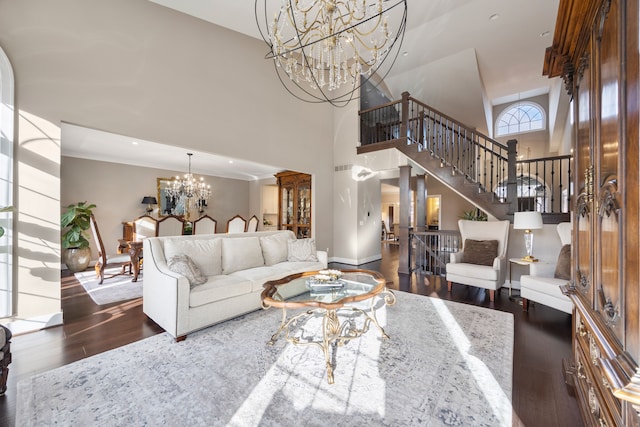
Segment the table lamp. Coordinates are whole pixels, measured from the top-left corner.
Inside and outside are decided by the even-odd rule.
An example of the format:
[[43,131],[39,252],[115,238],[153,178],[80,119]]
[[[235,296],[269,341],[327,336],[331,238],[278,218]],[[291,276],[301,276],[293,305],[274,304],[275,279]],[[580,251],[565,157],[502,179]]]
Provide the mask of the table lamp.
[[141,203],[143,204],[147,204],[146,212],[148,216],[149,215],[153,212],[153,207],[150,205],[154,205],[158,203],[155,197],[151,196],[144,196]]
[[525,230],[524,234],[525,244],[527,255],[521,259],[524,261],[531,262],[536,262],[539,260],[532,256],[533,240],[533,235],[532,230],[537,229],[542,229],[543,225],[542,217],[540,212],[516,212],[514,215],[514,229],[521,229]]

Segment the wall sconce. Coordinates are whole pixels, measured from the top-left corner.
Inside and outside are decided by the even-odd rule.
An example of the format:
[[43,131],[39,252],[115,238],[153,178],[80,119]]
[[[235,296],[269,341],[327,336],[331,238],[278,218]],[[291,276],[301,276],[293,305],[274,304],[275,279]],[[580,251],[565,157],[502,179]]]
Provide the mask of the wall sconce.
[[153,211],[153,209],[152,205],[156,205],[157,201],[155,197],[151,196],[144,196],[141,203],[147,205],[146,212],[147,215],[151,215]]

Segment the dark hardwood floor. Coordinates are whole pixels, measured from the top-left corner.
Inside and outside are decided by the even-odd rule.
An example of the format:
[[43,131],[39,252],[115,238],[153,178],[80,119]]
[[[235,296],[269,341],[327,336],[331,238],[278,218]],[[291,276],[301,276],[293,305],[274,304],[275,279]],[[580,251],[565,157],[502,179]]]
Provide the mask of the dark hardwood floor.
[[[571,355],[571,319],[569,315],[542,305],[532,304],[528,313],[523,313],[520,304],[509,299],[507,289],[496,295],[495,303],[490,303],[485,291],[461,285],[454,285],[451,295],[447,291],[446,282],[436,277],[415,275],[398,277],[398,245],[383,243],[383,260],[357,266],[361,268],[379,271],[391,282],[394,289],[496,309],[514,314],[514,355],[512,399],[514,411],[513,426],[540,426],[582,426],[575,398],[569,395],[562,376],[562,359]],[[0,426],[13,426],[15,418],[17,381],[35,374],[163,332],[160,328],[142,313],[142,299],[102,306],[95,305],[72,275],[62,274],[62,309],[64,313],[64,325],[14,337],[11,345],[13,360],[10,369],[7,392],[0,400]],[[354,268],[354,266],[331,263],[331,268]]]

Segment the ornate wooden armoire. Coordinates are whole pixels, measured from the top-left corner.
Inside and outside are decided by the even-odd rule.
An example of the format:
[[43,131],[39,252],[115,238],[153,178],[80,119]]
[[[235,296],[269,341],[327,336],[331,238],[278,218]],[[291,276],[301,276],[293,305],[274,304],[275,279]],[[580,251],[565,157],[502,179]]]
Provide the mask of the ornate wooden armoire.
[[573,319],[573,357],[564,364],[567,381],[574,386],[585,425],[610,426],[638,426],[640,406],[640,373],[637,366],[640,360],[639,279],[639,175],[639,51],[638,0],[560,0],[553,44],[546,51],[544,73],[550,77],[562,76],[572,100],[574,139],[572,218],[573,222],[572,282],[565,290],[575,304]]

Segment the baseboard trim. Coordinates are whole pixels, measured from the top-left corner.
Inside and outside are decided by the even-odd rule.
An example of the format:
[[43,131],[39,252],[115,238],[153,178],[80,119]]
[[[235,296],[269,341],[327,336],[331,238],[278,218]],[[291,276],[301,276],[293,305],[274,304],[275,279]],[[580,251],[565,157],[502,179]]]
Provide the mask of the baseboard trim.
[[10,329],[14,336],[45,329],[51,327],[58,326],[63,324],[63,313],[62,311],[27,319],[17,319],[4,324],[3,325]]

